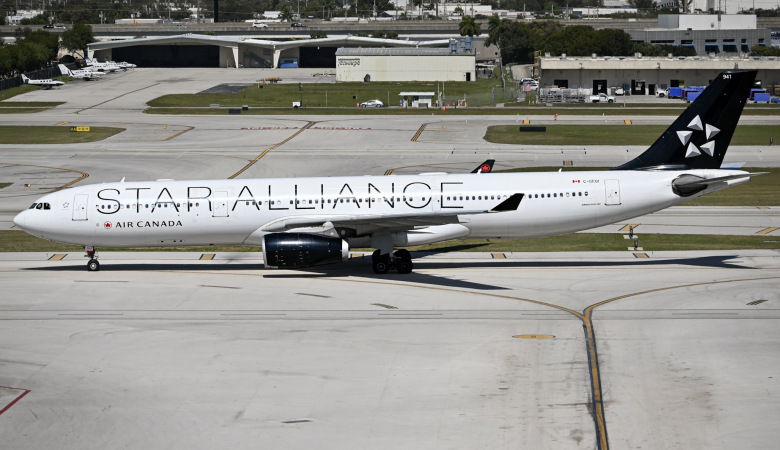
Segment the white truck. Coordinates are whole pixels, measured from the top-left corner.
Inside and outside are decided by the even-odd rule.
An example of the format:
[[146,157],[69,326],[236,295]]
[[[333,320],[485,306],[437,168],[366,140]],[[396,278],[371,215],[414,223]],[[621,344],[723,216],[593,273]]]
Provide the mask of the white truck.
[[615,97],[609,96],[603,93],[599,93],[599,94],[590,96],[590,101],[593,103],[604,102],[611,103],[615,102]]

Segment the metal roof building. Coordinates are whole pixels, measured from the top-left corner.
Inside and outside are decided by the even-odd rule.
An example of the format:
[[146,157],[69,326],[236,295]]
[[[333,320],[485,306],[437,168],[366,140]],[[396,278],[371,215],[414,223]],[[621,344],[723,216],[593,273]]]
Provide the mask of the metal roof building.
[[595,93],[600,92],[607,93],[607,89],[614,87],[629,87],[631,95],[654,95],[657,88],[685,86],[706,86],[721,72],[729,70],[758,70],[757,80],[764,86],[780,84],[780,58],[768,57],[759,58],[719,57],[630,57],[562,57],[544,57],[540,59],[540,87],[554,86],[570,88],[590,88]]
[[88,54],[95,60],[125,60],[146,67],[279,67],[282,59],[295,59],[300,67],[336,67],[336,48],[348,46],[384,47],[445,47],[449,45],[450,39],[418,41],[349,36],[343,37],[278,41],[192,34],[185,34],[172,36],[132,39],[91,43],[88,47]]

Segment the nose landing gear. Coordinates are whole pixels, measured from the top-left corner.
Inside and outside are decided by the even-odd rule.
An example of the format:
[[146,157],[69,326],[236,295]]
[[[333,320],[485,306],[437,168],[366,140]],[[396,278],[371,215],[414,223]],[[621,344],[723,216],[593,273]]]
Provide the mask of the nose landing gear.
[[100,265],[97,259],[97,251],[91,246],[85,246],[85,257],[89,257],[90,259],[87,264],[88,271],[100,271]]
[[412,272],[413,266],[410,253],[406,249],[401,249],[394,252],[392,256],[389,254],[381,254],[379,249],[372,254],[372,263],[373,269],[376,274],[385,274],[391,269],[395,269],[401,274],[407,274]]

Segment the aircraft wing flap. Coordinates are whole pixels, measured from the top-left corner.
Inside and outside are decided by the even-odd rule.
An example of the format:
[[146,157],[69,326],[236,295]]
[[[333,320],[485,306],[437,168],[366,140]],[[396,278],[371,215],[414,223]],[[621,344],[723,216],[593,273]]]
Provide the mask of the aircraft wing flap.
[[468,215],[485,213],[485,210],[467,210],[462,209],[455,211],[431,211],[395,214],[353,214],[337,215],[319,214],[315,215],[282,217],[262,226],[259,231],[268,233],[273,232],[282,232],[304,228],[327,228],[328,223],[331,227],[353,227],[360,226],[377,228],[400,229],[409,229],[415,227],[459,223],[458,215]]

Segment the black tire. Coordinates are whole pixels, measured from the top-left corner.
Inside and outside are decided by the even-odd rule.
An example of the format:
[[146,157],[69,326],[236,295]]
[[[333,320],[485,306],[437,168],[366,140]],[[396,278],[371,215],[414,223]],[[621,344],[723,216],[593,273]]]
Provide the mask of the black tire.
[[411,259],[401,259],[395,263],[399,274],[407,274],[411,273],[413,269],[413,265]]
[[381,255],[380,254],[380,250],[375,250],[372,254],[372,263],[374,263],[378,261]]
[[374,262],[373,265],[373,269],[376,274],[386,274],[389,270],[390,266],[389,261],[385,258],[380,258],[380,259]]
[[100,266],[99,262],[95,259],[90,259],[88,263],[87,264],[87,269],[92,272],[100,270]]

